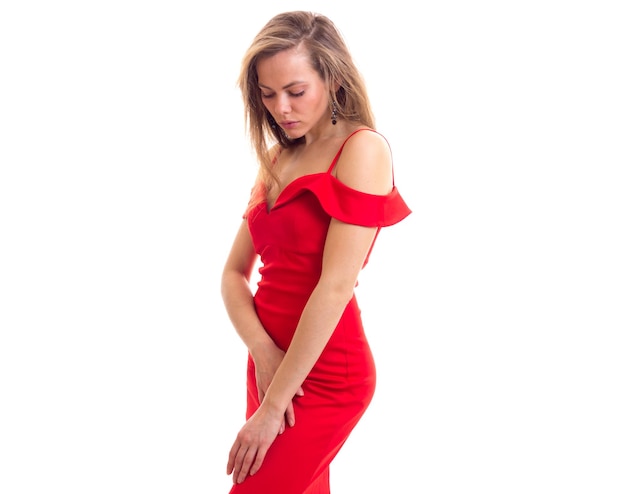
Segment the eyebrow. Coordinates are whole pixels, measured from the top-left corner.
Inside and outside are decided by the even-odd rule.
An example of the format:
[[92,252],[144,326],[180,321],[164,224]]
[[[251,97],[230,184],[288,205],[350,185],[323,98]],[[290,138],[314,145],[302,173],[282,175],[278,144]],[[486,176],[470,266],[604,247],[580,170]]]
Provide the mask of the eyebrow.
[[[295,82],[290,82],[290,83],[282,87],[281,89],[287,89],[293,86],[294,86],[307,83],[304,81],[293,81]],[[261,89],[262,88],[270,90],[274,90],[268,86],[262,85],[264,84],[259,83],[258,85]]]

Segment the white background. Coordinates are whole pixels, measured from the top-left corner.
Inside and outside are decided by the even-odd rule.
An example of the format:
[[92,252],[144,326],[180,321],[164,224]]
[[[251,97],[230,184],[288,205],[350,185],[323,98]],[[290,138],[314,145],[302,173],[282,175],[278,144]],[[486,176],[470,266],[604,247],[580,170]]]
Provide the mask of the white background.
[[228,450],[244,418],[245,350],[226,318],[219,293],[220,270],[247,199],[255,167],[244,133],[240,96],[235,85],[242,54],[254,35],[271,16],[284,10],[311,9],[330,16],[341,29],[369,85],[379,128],[393,147],[397,185],[414,212],[405,222],[383,231],[358,289],[366,325],[380,370],[375,401],[335,462],[331,474],[334,493],[626,493],[625,310],[625,143],[626,131],[625,18],[614,1],[341,2],[59,1],[15,1],[0,5],[0,493],[226,494],[231,481],[224,473]]

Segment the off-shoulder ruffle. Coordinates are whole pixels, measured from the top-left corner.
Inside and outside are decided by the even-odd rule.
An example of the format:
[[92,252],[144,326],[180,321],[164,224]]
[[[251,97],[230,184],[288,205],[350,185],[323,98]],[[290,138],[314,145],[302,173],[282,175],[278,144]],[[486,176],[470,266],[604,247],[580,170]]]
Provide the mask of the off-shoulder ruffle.
[[378,195],[361,192],[348,186],[329,173],[317,173],[299,177],[287,185],[278,197],[273,207],[269,210],[269,214],[276,210],[306,191],[312,192],[317,198],[324,211],[330,216],[346,223],[371,227],[383,227],[395,224],[407,217],[411,212],[395,185],[387,195]]

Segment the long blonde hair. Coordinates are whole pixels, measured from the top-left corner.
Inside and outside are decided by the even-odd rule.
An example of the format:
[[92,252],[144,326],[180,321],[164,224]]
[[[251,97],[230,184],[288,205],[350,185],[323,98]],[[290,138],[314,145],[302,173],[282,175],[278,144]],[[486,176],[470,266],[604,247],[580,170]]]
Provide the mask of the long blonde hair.
[[[364,80],[354,63],[342,35],[330,19],[320,14],[303,11],[293,11],[279,14],[272,18],[255,37],[243,58],[238,83],[243,98],[245,125],[260,166],[255,192],[252,196],[250,207],[264,199],[266,192],[278,181],[272,169],[273,159],[269,149],[276,144],[280,147],[286,148],[300,144],[304,138],[292,140],[287,138],[272,118],[262,102],[260,89],[258,85],[257,65],[260,60],[301,45],[307,49],[312,66],[326,83],[329,89],[329,109],[332,101],[335,101],[337,116],[374,129],[375,122]],[[337,86],[337,92],[332,91]]]

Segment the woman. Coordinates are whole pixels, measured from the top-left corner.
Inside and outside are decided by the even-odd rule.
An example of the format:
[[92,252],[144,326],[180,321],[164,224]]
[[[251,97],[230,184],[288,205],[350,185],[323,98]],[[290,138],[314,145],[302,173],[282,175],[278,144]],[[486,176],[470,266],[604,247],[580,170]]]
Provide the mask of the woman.
[[[327,17],[305,12],[290,12],[277,15],[259,32],[244,57],[239,82],[244,99],[246,122],[260,164],[258,178],[223,271],[222,295],[230,320],[248,349],[247,422],[239,432],[229,454],[227,473],[233,475],[232,494],[296,494],[329,493],[329,465],[371,402],[375,386],[375,366],[363,328],[354,291],[358,274],[366,263],[380,228],[399,222],[411,212],[394,186],[391,155],[387,142],[376,130],[365,86],[337,29]],[[249,280],[259,255],[261,278],[253,295]]]

